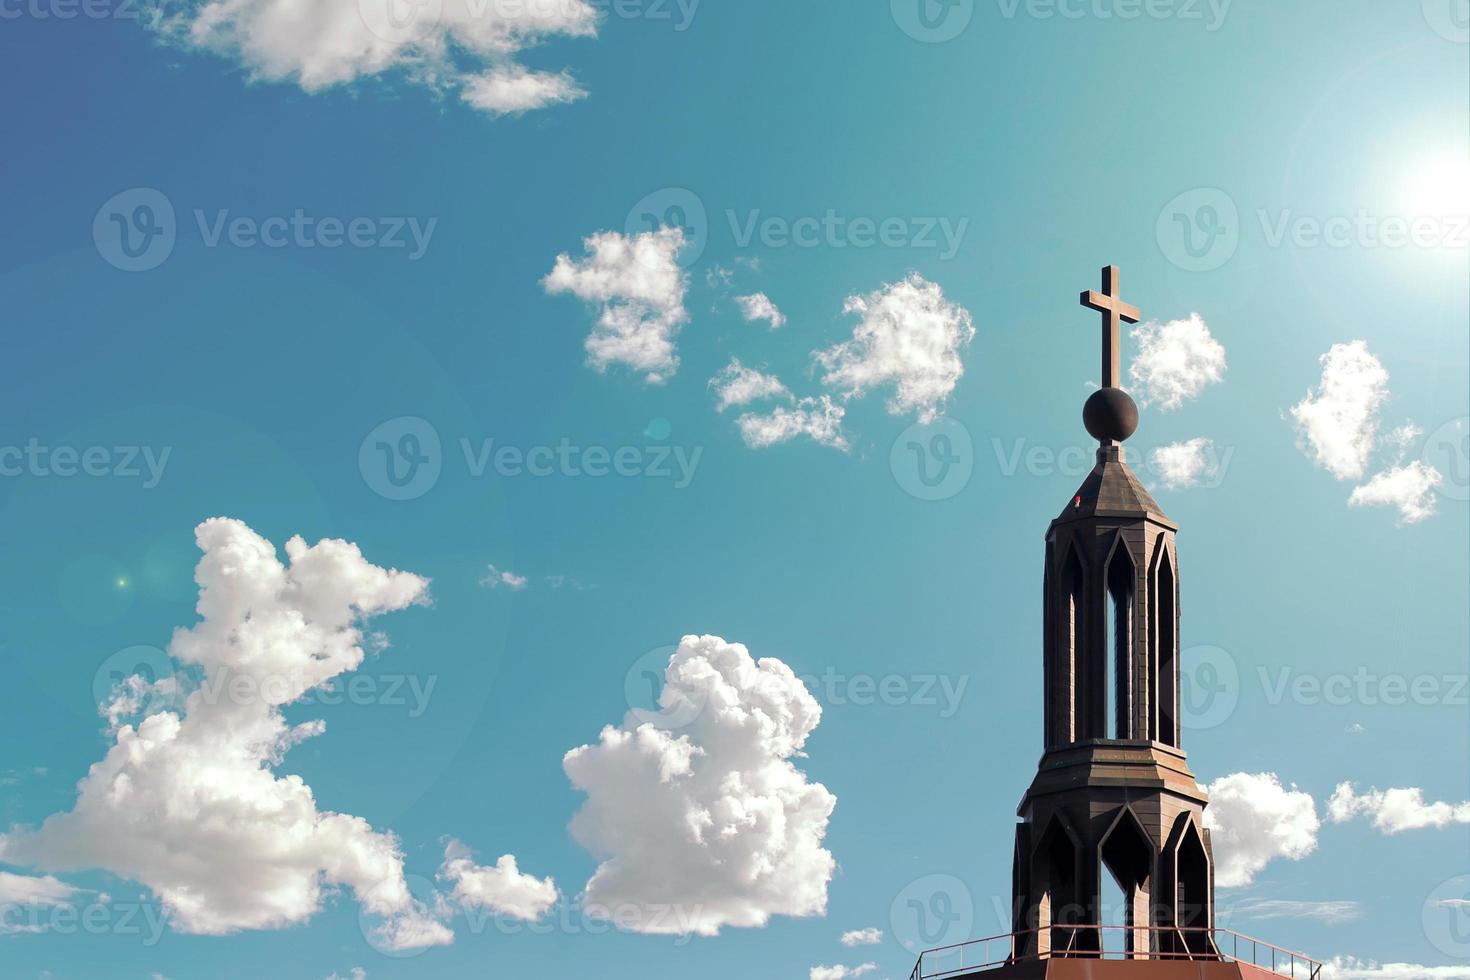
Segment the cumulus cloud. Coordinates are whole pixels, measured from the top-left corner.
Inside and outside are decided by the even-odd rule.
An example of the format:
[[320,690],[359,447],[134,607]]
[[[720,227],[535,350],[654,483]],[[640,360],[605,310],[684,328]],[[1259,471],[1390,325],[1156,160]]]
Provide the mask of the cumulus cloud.
[[1435,468],[1415,460],[1406,465],[1396,466],[1376,474],[1365,484],[1355,488],[1349,498],[1349,505],[1353,507],[1387,506],[1397,508],[1400,515],[1399,524],[1414,524],[1434,515],[1436,511],[1436,490],[1443,482],[1443,475]]
[[1422,828],[1441,828],[1454,824],[1470,824],[1470,802],[1454,804],[1443,802],[1427,803],[1421,788],[1398,788],[1381,791],[1374,788],[1360,794],[1351,782],[1343,782],[1337,786],[1328,804],[1328,816],[1333,823],[1343,823],[1360,816],[1369,818],[1375,828],[1389,835]]
[[1221,777],[1206,787],[1211,800],[1205,812],[1205,823],[1210,830],[1215,863],[1216,884],[1221,887],[1238,887],[1251,884],[1258,872],[1274,859],[1300,860],[1315,851],[1320,823],[1313,798],[1305,792],[1284,788],[1274,773],[1251,774],[1242,772]]
[[513,591],[522,591],[530,584],[527,577],[508,570],[499,569],[495,564],[488,564],[486,573],[480,580],[481,585],[492,590],[501,588],[505,588]]
[[1381,409],[1389,397],[1388,373],[1379,359],[1368,350],[1366,342],[1359,340],[1334,346],[1321,359],[1322,373],[1319,385],[1291,410],[1303,451],[1308,452],[1316,463],[1341,480],[1358,480],[1365,474],[1377,441]]
[[497,115],[518,114],[556,104],[577,101],[588,93],[566,72],[534,72],[519,65],[490,71],[465,81],[462,99],[471,106]]
[[1381,963],[1349,956],[1338,956],[1323,965],[1321,973],[1323,980],[1470,980],[1470,964],[1435,966],[1406,963]]
[[438,876],[451,886],[450,898],[457,907],[464,910],[482,910],[524,921],[536,921],[554,906],[559,896],[553,878],[539,879],[521,872],[513,855],[502,855],[494,866],[481,866],[474,863],[472,852],[458,840],[449,840]]
[[517,113],[583,97],[585,93],[567,73],[531,72],[516,60],[522,51],[552,37],[595,37],[601,20],[595,5],[587,0],[567,0],[553,4],[509,4],[462,0],[404,3],[399,0],[301,0],[288,4],[273,0],[182,0],[153,16],[152,27],[173,44],[225,57],[242,65],[254,80],[294,83],[309,93],[371,79],[403,81],[441,93],[456,93],[467,103],[492,114]]
[[844,932],[840,938],[841,944],[848,947],[863,945],[876,945],[882,941],[883,935],[881,930],[875,927],[868,927],[861,929]]
[[589,364],[600,372],[619,364],[641,373],[649,383],[662,383],[675,373],[679,364],[674,341],[689,316],[684,304],[689,280],[676,261],[685,243],[682,228],[666,228],[629,237],[613,231],[597,233],[584,240],[585,258],[577,259],[562,253],[542,284],[549,294],[569,293],[598,309],[597,323],[585,343]]
[[[346,976],[341,975],[335,972],[325,979],[327,980],[366,980],[367,974],[365,970],[361,967],[353,967]],[[156,973],[155,978],[160,977]]]
[[291,745],[325,730],[320,721],[288,726],[281,709],[360,665],[364,657],[362,621],[427,600],[428,581],[418,576],[369,564],[354,544],[330,539],[309,547],[299,536],[287,541],[284,565],[272,545],[238,520],[211,519],[195,530],[203,556],[196,571],[199,623],[175,632],[168,651],[185,669],[203,674],[177,710],[161,710],[116,729],[113,746],[79,783],[74,808],[51,816],[37,829],[16,828],[0,839],[0,859],[53,872],[97,868],[144,884],[158,896],[172,925],[181,932],[218,935],[244,930],[278,928],[306,922],[335,890],[349,888],[366,914],[381,920],[379,941],[394,948],[443,944],[453,938],[408,891],[401,849],[393,834],[374,831],[363,818],[319,809],[311,788],[297,775],[279,776],[273,771]]
[[786,325],[787,319],[765,293],[758,292],[750,295],[737,296],[735,301],[739,304],[744,319],[748,322],[768,322],[772,331]]
[[861,397],[878,386],[891,385],[894,391],[886,405],[891,415],[915,414],[920,422],[930,422],[939,415],[965,370],[961,355],[976,334],[970,312],[946,300],[939,286],[912,272],[907,278],[865,295],[851,295],[846,301],[843,312],[860,317],[851,339],[813,354],[817,363],[826,371],[821,381],[847,399]]
[[1195,398],[1208,386],[1222,382],[1227,365],[1225,348],[1213,337],[1207,324],[1199,314],[1195,313],[1188,318],[1164,323],[1152,321],[1134,328],[1130,334],[1138,346],[1138,351],[1130,366],[1130,379],[1144,406],[1157,405],[1162,411],[1170,411]]
[[737,424],[746,445],[752,448],[760,449],[787,442],[802,436],[808,437],[819,444],[845,452],[850,447],[842,426],[845,410],[842,406],[835,404],[830,396],[824,395],[817,398],[803,398],[791,407],[779,406],[768,413],[747,413],[739,417]]
[[744,646],[712,636],[686,636],[667,665],[658,714],[631,712],[620,726],[605,726],[598,742],[568,751],[562,764],[573,785],[588,797],[570,826],[575,839],[602,861],[584,890],[587,906],[613,911],[633,932],[714,935],[724,927],[762,927],[772,915],[803,916],[824,915],[834,858],[821,846],[837,799],[793,764],[822,717],[820,706],[787,665],[771,657],[755,661]]
[[876,964],[872,962],[867,962],[856,966],[850,967],[842,965],[818,966],[812,967],[809,972],[809,980],[845,980],[860,977],[877,969]]
[[744,406],[755,401],[781,398],[790,399],[792,394],[777,377],[746,367],[736,358],[732,358],[731,362],[710,380],[710,385],[716,393],[717,410],[722,412],[731,407]]
[[1153,469],[1158,472],[1166,488],[1177,489],[1196,486],[1205,479],[1212,479],[1218,475],[1218,469],[1213,459],[1213,442],[1206,438],[1196,438],[1184,442],[1174,443],[1157,448],[1151,453],[1150,462]]

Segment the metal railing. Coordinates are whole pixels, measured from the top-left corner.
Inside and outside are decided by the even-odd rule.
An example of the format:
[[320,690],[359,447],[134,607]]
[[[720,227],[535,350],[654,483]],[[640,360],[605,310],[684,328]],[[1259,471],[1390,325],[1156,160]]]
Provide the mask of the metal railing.
[[[1247,963],[1296,980],[1319,980],[1323,963],[1299,953],[1221,928],[1106,925],[1056,925],[1046,928],[1003,934],[923,951],[908,980],[942,980],[1018,962],[1056,958],[1126,959],[1155,960],[1179,959]],[[1107,949],[1106,936],[1121,934],[1123,949]],[[1050,949],[1039,949],[1042,939],[1050,939]],[[1030,952],[1017,956],[1016,949],[1027,948]]]

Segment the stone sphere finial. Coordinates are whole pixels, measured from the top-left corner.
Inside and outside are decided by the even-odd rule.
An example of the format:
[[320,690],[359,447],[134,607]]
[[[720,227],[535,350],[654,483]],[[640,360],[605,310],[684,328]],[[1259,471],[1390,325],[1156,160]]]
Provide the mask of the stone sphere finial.
[[1084,424],[1088,432],[1101,442],[1123,442],[1133,435],[1139,424],[1139,412],[1136,402],[1124,391],[1117,388],[1101,388],[1092,394],[1085,404],[1083,411]]

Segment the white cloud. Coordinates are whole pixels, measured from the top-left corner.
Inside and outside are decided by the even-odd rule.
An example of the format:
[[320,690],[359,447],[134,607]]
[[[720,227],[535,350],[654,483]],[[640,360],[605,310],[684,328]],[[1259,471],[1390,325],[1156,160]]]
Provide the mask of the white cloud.
[[553,4],[509,4],[459,0],[407,3],[393,0],[315,0],[186,0],[153,18],[152,26],[173,44],[230,58],[246,68],[252,79],[294,83],[309,93],[373,78],[400,80],[438,92],[457,92],[466,103],[494,114],[522,111],[582,97],[586,93],[565,73],[530,72],[515,60],[522,51],[552,37],[596,37],[600,19],[595,5],[585,0],[566,0]]
[[846,452],[850,446],[841,426],[846,410],[833,402],[830,396],[824,395],[819,398],[803,398],[793,407],[778,406],[767,414],[748,413],[739,417],[737,423],[746,446],[759,449],[787,442],[803,435],[820,444]]
[[575,839],[602,861],[585,890],[587,904],[615,911],[636,932],[714,935],[723,927],[762,927],[772,915],[824,915],[834,858],[821,846],[836,799],[823,785],[812,783],[793,763],[822,716],[820,706],[787,665],[773,658],[754,660],[745,647],[713,636],[686,636],[667,666],[659,716],[632,711],[620,726],[605,726],[597,743],[570,750],[562,762],[568,777],[588,798],[570,826]]
[[361,665],[363,619],[427,600],[428,581],[417,576],[372,565],[348,541],[324,540],[312,547],[296,536],[285,545],[289,564],[281,564],[274,547],[238,520],[212,519],[198,526],[195,537],[204,554],[197,569],[199,623],[174,633],[168,652],[186,668],[202,671],[204,681],[186,696],[181,711],[162,710],[117,729],[113,746],[79,783],[75,808],[50,816],[37,830],[17,829],[0,838],[2,860],[57,872],[95,867],[144,884],[158,896],[173,926],[182,932],[217,935],[307,922],[335,889],[350,888],[366,914],[382,920],[381,943],[399,947],[449,943],[453,937],[408,891],[397,837],[375,831],[360,817],[320,810],[311,788],[297,775],[277,776],[273,769],[291,745],[324,729],[320,721],[289,727],[280,709]]
[[841,944],[848,947],[863,945],[875,945],[881,943],[883,936],[882,931],[874,926],[866,928],[844,932],[840,938]]
[[750,295],[737,296],[736,301],[741,307],[742,314],[747,322],[767,321],[773,331],[787,324],[787,319],[764,292],[758,292]]
[[1159,473],[1164,486],[1171,490],[1196,486],[1204,479],[1217,477],[1218,471],[1211,457],[1212,441],[1206,438],[1196,438],[1183,442],[1175,443],[1156,448],[1150,456],[1151,467]]
[[1349,504],[1354,507],[1387,506],[1398,508],[1400,515],[1400,524],[1414,524],[1434,515],[1436,511],[1435,491],[1443,482],[1443,475],[1435,468],[1415,460],[1405,465],[1392,467],[1375,475],[1365,484],[1355,488],[1349,498]]
[[1243,920],[1308,919],[1333,924],[1360,919],[1364,913],[1361,903],[1353,901],[1307,901],[1276,899],[1245,899],[1222,911]]
[[1322,374],[1319,386],[1291,409],[1303,451],[1309,451],[1314,461],[1340,480],[1356,480],[1364,476],[1377,441],[1380,410],[1389,397],[1388,373],[1378,358],[1367,349],[1366,341],[1358,340],[1350,343],[1336,344],[1321,358]]
[[16,910],[28,908],[51,908],[68,905],[83,891],[51,876],[35,877],[0,871],[0,935],[41,932],[44,927],[35,922],[23,921],[26,917],[8,914]]
[[587,93],[567,72],[534,72],[521,66],[493,69],[466,81],[462,95],[464,101],[474,107],[497,115],[518,114],[556,104],[572,102],[585,97]]
[[522,921],[535,921],[554,906],[558,898],[558,891],[552,878],[540,879],[521,873],[513,855],[502,855],[494,866],[479,866],[474,863],[472,852],[458,840],[450,840],[446,847],[445,858],[439,872],[440,878],[452,884],[451,898],[460,909],[484,910]]
[[731,362],[711,379],[710,385],[715,391],[718,411],[722,412],[731,407],[743,406],[755,401],[780,398],[791,399],[791,393],[777,377],[744,366],[737,358],[732,358]]
[[684,304],[689,279],[676,262],[684,243],[683,229],[666,228],[629,237],[613,231],[597,233],[584,240],[586,258],[576,260],[565,254],[558,256],[552,271],[542,282],[549,294],[569,293],[598,308],[598,320],[585,345],[590,365],[601,372],[619,363],[643,374],[648,383],[661,383],[674,374],[679,364],[673,341],[689,317]]
[[367,974],[365,970],[361,967],[353,967],[347,976],[340,975],[335,972],[325,979],[327,980],[366,980]]
[[1380,963],[1348,956],[1338,956],[1323,965],[1321,973],[1323,980],[1470,980],[1470,964],[1435,966],[1405,963]]
[[849,967],[843,965],[815,966],[810,969],[809,980],[847,980],[860,977],[877,969],[876,964],[872,962],[866,962],[857,966]]
[[1455,824],[1470,824],[1470,802],[1454,804],[1443,802],[1426,803],[1422,788],[1397,788],[1381,791],[1374,788],[1360,794],[1351,782],[1343,782],[1337,786],[1328,803],[1328,817],[1335,823],[1342,823],[1359,816],[1370,817],[1373,826],[1387,834],[1395,834],[1409,830],[1428,828],[1440,828]]
[[1227,365],[1225,348],[1213,337],[1207,324],[1199,314],[1193,313],[1189,318],[1165,323],[1151,321],[1134,328],[1130,334],[1140,348],[1130,367],[1130,380],[1140,394],[1142,405],[1156,404],[1162,411],[1171,411],[1180,407],[1185,401],[1195,399],[1207,386],[1222,382]]
[[1304,792],[1284,788],[1274,773],[1251,774],[1242,772],[1221,777],[1206,787],[1211,800],[1205,812],[1205,822],[1210,831],[1215,863],[1216,884],[1221,887],[1238,887],[1251,884],[1256,874],[1274,859],[1300,860],[1315,851],[1320,823],[1312,797]]
[[523,591],[529,584],[527,577],[508,570],[499,569],[495,564],[488,564],[486,573],[480,580],[480,585],[493,590],[503,587],[513,591]]
[[915,414],[922,423],[935,419],[965,371],[961,354],[976,334],[970,313],[962,307],[946,301],[941,288],[913,272],[905,279],[868,294],[848,297],[843,312],[861,317],[851,339],[813,355],[825,372],[822,381],[846,399],[861,397],[878,386],[893,385],[894,391],[886,406],[891,415]]

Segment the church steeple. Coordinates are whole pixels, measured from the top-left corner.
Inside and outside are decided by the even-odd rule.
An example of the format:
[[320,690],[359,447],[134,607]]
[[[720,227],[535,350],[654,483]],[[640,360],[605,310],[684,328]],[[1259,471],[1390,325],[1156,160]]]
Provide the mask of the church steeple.
[[1096,466],[1046,531],[1044,605],[1045,750],[1036,777],[1020,804],[1015,857],[1015,956],[1019,958],[1102,949],[1102,876],[1111,874],[1125,898],[1126,955],[1132,958],[1213,951],[1213,861],[1202,814],[1208,800],[1188,768],[1180,743],[1179,598],[1175,526],[1127,466],[1123,444],[1138,427],[1138,407],[1120,385],[1120,324],[1139,322],[1140,312],[1120,299],[1116,267],[1103,269],[1102,291],[1083,291],[1082,304],[1103,313],[1102,387],[1088,399],[1083,412],[1085,428],[1099,441]]

